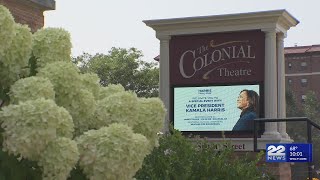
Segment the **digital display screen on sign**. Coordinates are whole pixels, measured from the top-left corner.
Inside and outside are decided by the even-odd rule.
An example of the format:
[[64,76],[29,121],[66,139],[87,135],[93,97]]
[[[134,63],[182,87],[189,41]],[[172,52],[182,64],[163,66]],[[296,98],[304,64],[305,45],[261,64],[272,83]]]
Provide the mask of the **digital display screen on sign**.
[[253,131],[253,119],[258,118],[259,116],[259,99],[260,85],[231,85],[229,86],[182,87],[173,87],[173,110],[174,128],[180,131]]

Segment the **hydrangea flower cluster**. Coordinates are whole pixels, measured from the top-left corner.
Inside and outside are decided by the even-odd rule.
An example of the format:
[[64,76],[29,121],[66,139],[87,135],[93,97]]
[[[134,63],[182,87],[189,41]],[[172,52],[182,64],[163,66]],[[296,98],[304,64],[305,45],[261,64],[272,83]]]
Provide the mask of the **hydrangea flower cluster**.
[[76,66],[70,62],[54,62],[48,64],[42,68],[39,68],[37,75],[39,77],[41,77],[49,79],[54,86],[55,93],[60,95],[61,96],[56,98],[58,103],[64,101],[65,98],[68,98],[68,100],[76,95],[75,91],[81,87],[81,80],[79,74],[79,72]]
[[2,5],[0,5],[0,40],[1,38],[0,45],[0,55],[2,55],[10,45],[12,40],[15,35],[14,25],[15,27],[15,25],[13,16],[12,16],[7,8]]
[[[92,74],[80,74],[78,68],[72,63],[70,57],[71,49],[70,34],[64,30],[57,28],[49,28],[40,30],[32,36],[29,29],[24,26],[15,24],[12,17],[6,9],[0,5],[0,47],[0,88],[10,87],[10,104],[0,109],[0,121],[3,132],[3,149],[11,154],[35,161],[43,168],[43,179],[51,180],[56,179],[67,179],[72,169],[78,164],[88,178],[97,180],[114,179],[131,179],[142,164],[144,158],[157,143],[157,134],[162,127],[165,111],[163,104],[159,99],[153,98],[149,99],[139,98],[132,92],[128,92],[120,85],[110,85],[106,87],[99,86],[99,76]],[[37,72],[35,76],[22,78],[21,72],[27,66],[31,51],[36,59]],[[1,81],[10,75],[12,83],[6,84]]]
[[0,47],[0,83],[3,88],[7,88],[9,87],[24,74],[29,60],[32,48],[32,35],[29,28],[25,25],[15,24],[11,15],[4,7],[0,5],[0,40],[1,38]]
[[16,33],[10,44],[10,45],[6,50],[1,57],[1,61],[2,61],[4,65],[13,70],[16,70],[13,72],[18,72],[20,68],[27,66],[28,64],[28,60],[29,60],[32,48],[32,35],[29,27],[25,25],[15,24],[14,29]]
[[72,45],[70,39],[70,35],[68,32],[61,28],[47,28],[45,29],[39,30],[34,34],[33,39],[34,43],[33,44],[33,53],[36,58],[38,58],[37,64],[39,67],[43,67],[46,64],[53,62],[59,61],[63,61],[70,62],[71,60],[71,55],[70,57]]
[[138,110],[138,100],[137,96],[133,93],[122,91],[124,92],[121,92],[115,93],[97,102],[97,109],[95,113],[95,119],[92,121],[96,123],[93,128],[97,128],[103,126],[114,123],[123,123],[128,125],[132,127],[137,120]]
[[63,108],[56,105],[54,101],[41,98],[40,99],[21,102],[17,105],[10,105],[3,108],[0,115],[2,122],[1,126],[4,130],[3,135],[4,140],[3,146],[4,150],[15,155],[20,155],[25,158],[32,160],[39,160],[39,158],[50,142],[58,137],[66,137],[71,138],[73,131],[73,124],[72,119],[68,112]]
[[82,168],[89,179],[100,180],[122,180],[131,179],[142,166],[143,159],[148,153],[148,141],[145,136],[133,132],[131,128],[126,125],[113,123],[108,127],[103,127],[98,130],[91,130],[85,133],[77,139],[80,154],[81,157],[79,163],[80,167]]
[[69,138],[59,137],[49,143],[46,149],[41,155],[41,157],[39,161],[39,165],[43,167],[43,179],[46,180],[60,180],[67,179],[69,175],[69,173],[79,160],[79,154],[77,146],[77,143]]
[[[75,130],[77,136],[88,130],[90,122],[88,124],[88,120],[93,116],[96,109],[96,102],[92,92],[88,91],[96,88],[89,88],[91,87],[83,88],[85,85],[82,80],[77,67],[70,62],[53,62],[55,63],[50,63],[43,67],[39,69],[37,76],[49,79],[53,85],[56,95],[56,103],[61,106],[67,109],[70,113],[73,119],[75,126]],[[93,82],[91,85],[95,85]]]
[[117,85],[110,84],[112,85],[110,85],[106,87],[101,87],[100,90],[99,95],[99,99],[103,99],[112,95],[113,94],[120,92],[124,92],[125,91],[124,87],[119,84]]
[[100,99],[99,98],[100,90],[101,88],[99,82],[100,80],[97,74],[87,73],[85,74],[81,74],[80,77],[82,82],[83,88],[88,90],[88,91],[92,92],[93,95],[96,100]]
[[55,92],[52,84],[49,80],[45,78],[37,77],[33,76],[33,77],[24,78],[17,81],[11,87],[10,95],[10,99],[12,104],[18,104],[19,102],[20,101],[35,100],[41,97],[47,99],[55,100]]
[[[157,133],[160,132],[163,126],[163,122],[165,111],[164,105],[163,105],[162,101],[158,98],[140,98],[137,103],[139,107],[139,111],[137,119],[133,127],[134,132],[139,133],[147,137],[150,142],[150,147],[152,148],[159,145],[157,136],[158,137]],[[148,121],[145,120],[148,119]]]

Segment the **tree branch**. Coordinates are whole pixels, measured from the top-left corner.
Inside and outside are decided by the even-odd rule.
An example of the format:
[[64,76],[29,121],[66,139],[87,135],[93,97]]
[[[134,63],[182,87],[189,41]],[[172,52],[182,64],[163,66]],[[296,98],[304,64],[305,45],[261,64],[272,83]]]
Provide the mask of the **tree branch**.
[[0,99],[0,110],[5,103],[5,101]]

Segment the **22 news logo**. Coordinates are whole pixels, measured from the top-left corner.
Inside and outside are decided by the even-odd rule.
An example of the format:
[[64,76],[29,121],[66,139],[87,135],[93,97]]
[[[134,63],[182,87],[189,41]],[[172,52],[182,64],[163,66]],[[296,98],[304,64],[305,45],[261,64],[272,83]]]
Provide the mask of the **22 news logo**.
[[266,153],[267,157],[266,158],[268,162],[286,162],[286,155],[285,150],[286,152],[286,147],[283,145],[267,145],[267,155]]

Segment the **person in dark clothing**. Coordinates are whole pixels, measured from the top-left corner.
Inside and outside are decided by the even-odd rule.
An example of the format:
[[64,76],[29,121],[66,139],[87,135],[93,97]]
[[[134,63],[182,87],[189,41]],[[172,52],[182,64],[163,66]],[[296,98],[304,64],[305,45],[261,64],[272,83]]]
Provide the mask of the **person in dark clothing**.
[[241,114],[239,119],[235,125],[232,130],[236,131],[240,131],[249,130],[247,131],[253,130],[253,120],[258,117],[259,113],[259,95],[254,91],[245,89],[241,91],[237,100],[237,107],[242,110]]

